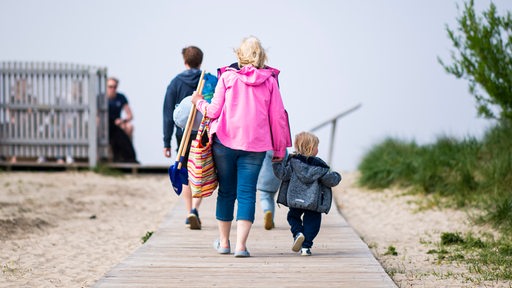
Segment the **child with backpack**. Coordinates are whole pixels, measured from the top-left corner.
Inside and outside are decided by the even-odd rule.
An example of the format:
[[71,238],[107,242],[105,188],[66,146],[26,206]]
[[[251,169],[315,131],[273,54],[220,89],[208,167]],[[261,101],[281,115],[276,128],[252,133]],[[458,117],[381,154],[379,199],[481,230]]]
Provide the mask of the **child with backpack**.
[[314,238],[316,237],[319,232],[321,224],[321,214],[329,212],[332,200],[332,187],[338,185],[342,177],[338,172],[331,171],[328,165],[321,159],[317,157],[319,140],[314,134],[307,132],[301,132],[295,136],[294,147],[296,151],[288,156],[288,161],[276,162],[273,163],[273,170],[275,175],[282,181],[278,196],[277,202],[290,208],[287,216],[287,220],[290,226],[294,241],[293,240],[292,251],[297,252],[301,251],[301,256],[310,256]]

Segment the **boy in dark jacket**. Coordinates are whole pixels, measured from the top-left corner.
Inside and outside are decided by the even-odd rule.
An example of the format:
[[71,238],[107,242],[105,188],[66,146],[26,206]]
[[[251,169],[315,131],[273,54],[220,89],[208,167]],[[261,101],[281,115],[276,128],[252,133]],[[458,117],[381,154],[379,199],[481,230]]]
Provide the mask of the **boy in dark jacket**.
[[[177,147],[179,147],[184,133],[183,129],[176,126],[173,118],[173,114],[176,106],[186,97],[192,94],[197,87],[201,73],[200,69],[203,58],[203,52],[197,47],[193,46],[189,46],[182,49],[184,63],[186,70],[174,77],[168,86],[166,92],[163,107],[163,135],[164,147],[163,152],[165,157],[171,157],[171,137],[176,127],[176,133]],[[182,194],[185,202],[187,217],[185,223],[192,229],[201,229],[201,222],[199,218],[198,210],[201,202],[201,198],[192,198],[192,194],[187,182],[182,188]],[[193,131],[190,136],[188,147],[191,141],[196,138],[197,132]],[[186,167],[189,151],[187,148],[184,162]]]
[[317,157],[319,140],[314,134],[307,132],[302,132],[296,135],[294,146],[296,151],[288,157],[288,161],[277,162],[273,163],[274,174],[282,181],[277,202],[290,208],[287,217],[294,240],[291,251],[297,252],[301,251],[301,255],[306,256],[310,256],[314,238],[316,237],[320,229],[321,221],[321,213],[328,213],[331,205],[332,197],[332,187],[336,186],[341,180],[341,174],[330,170],[329,166],[321,159]]

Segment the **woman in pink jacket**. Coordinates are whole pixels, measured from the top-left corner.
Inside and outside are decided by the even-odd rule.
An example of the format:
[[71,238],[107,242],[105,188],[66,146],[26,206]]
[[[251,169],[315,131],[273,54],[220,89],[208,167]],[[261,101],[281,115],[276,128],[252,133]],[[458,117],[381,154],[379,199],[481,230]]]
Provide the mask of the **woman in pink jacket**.
[[211,126],[211,132],[213,136],[213,153],[219,181],[219,187],[216,208],[216,217],[218,221],[219,237],[214,243],[214,248],[221,254],[231,254],[231,249],[229,237],[234,214],[235,200],[238,201],[236,217],[237,223],[237,231],[235,257],[250,257],[246,245],[247,239],[254,219],[256,196],[256,185],[259,172],[267,150],[274,150],[274,160],[281,161],[285,155],[287,147],[291,146],[288,121],[277,82],[270,69],[264,69],[267,56],[260,42],[255,36],[244,38],[236,53],[240,70],[228,69],[222,75],[218,81],[211,104],[207,103],[200,94],[195,93],[192,98],[192,103],[196,104],[197,109],[202,112],[206,111],[207,116],[213,119]]

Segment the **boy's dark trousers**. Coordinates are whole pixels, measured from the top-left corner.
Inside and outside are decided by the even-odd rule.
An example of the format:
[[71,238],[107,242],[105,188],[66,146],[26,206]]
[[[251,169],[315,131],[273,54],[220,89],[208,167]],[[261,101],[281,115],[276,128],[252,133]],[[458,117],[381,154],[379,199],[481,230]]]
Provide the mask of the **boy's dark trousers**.
[[304,233],[305,239],[302,246],[304,248],[311,248],[313,245],[313,241],[319,232],[321,224],[321,213],[313,211],[295,208],[289,208],[289,211],[287,217],[288,222],[291,227],[291,231],[294,237],[300,232]]

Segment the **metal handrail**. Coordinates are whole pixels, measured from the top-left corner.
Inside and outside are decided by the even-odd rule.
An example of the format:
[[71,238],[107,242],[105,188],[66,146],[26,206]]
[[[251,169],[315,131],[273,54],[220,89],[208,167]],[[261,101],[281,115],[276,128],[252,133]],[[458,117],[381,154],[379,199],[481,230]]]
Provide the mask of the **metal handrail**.
[[331,166],[332,162],[332,158],[334,146],[335,135],[337,120],[353,112],[361,107],[362,106],[361,102],[353,107],[326,121],[318,125],[311,129],[310,128],[311,133],[327,125],[332,123],[331,130],[331,140],[329,146],[328,161],[327,161],[329,166]]

